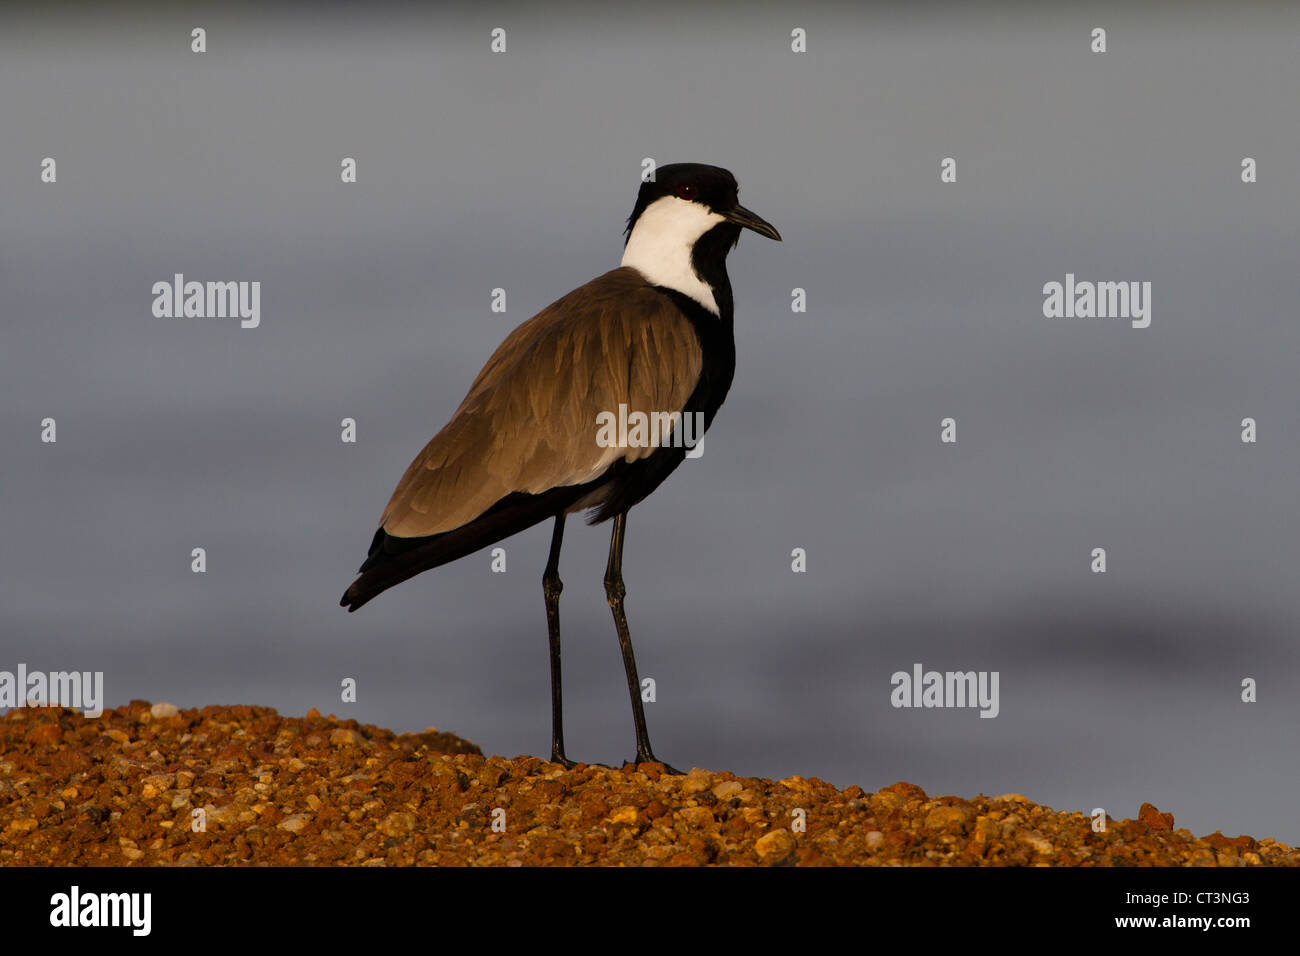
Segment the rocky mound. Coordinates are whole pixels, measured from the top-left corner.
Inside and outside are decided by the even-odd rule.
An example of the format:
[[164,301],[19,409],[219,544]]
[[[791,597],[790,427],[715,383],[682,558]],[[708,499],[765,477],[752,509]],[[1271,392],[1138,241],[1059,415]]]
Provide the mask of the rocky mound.
[[1300,852],[1269,839],[1197,837],[1148,804],[1134,820],[1110,821],[1105,833],[1093,832],[1090,818],[1037,805],[1020,795],[930,798],[918,787],[902,782],[873,793],[798,777],[775,781],[700,770],[676,777],[655,763],[620,769],[582,765],[571,771],[533,757],[484,757],[475,745],[447,733],[398,734],[311,711],[305,718],[283,717],[268,708],[242,706],[193,709],[136,701],[91,720],[66,709],[14,709],[0,721],[0,865],[412,865],[618,865],[1300,865]]

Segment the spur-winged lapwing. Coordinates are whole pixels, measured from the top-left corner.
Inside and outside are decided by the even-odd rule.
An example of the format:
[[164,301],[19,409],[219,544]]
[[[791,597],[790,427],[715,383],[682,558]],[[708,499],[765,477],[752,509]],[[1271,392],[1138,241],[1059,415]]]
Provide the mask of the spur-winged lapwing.
[[[782,238],[774,227],[738,203],[736,179],[726,169],[700,164],[660,165],[653,181],[643,182],[628,223],[622,265],[564,296],[513,331],[491,356],[451,419],[410,464],[385,509],[359,574],[339,603],[353,612],[387,589],[419,573],[467,555],[552,517],[555,522],[543,581],[550,646],[553,734],[551,759],[571,768],[563,743],[558,566],[566,514],[591,508],[589,524],[614,519],[604,585],[619,637],[634,714],[637,762],[653,761],[624,606],[625,591],[621,570],[626,513],[659,485],[686,457],[685,425],[694,420],[707,429],[730,388],[734,371],[733,296],[724,261],[745,227],[774,240]],[[671,435],[634,428],[612,443],[607,428],[612,416],[636,416],[680,414],[678,431]]]

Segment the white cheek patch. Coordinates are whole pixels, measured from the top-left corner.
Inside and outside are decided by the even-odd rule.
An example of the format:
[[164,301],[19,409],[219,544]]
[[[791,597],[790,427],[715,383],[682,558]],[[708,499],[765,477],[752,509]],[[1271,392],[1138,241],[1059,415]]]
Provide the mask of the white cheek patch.
[[725,218],[697,203],[667,195],[651,203],[637,220],[625,249],[621,265],[635,268],[651,283],[681,292],[698,302],[715,315],[720,315],[711,287],[696,274],[690,257],[696,241]]

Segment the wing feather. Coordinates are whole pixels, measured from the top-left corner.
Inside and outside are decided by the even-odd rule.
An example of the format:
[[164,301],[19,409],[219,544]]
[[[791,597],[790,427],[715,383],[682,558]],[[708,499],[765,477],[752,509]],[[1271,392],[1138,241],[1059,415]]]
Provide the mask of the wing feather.
[[602,448],[596,443],[598,412],[618,412],[620,404],[644,413],[682,411],[700,377],[703,355],[694,328],[672,301],[631,268],[618,268],[572,292],[514,330],[488,360],[453,417],[410,464],[383,513],[380,525],[394,537],[419,537],[451,531],[474,520],[507,495],[518,492],[539,494],[552,488],[591,482],[621,457],[631,461],[652,454],[654,447]]

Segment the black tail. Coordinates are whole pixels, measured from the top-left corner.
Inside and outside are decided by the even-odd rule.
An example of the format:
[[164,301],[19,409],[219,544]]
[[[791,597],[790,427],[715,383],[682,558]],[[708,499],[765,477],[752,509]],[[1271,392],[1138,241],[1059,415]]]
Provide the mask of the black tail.
[[339,602],[352,613],[386,590],[422,572],[456,560],[528,528],[563,511],[589,491],[592,485],[559,487],[538,495],[515,493],[504,498],[478,518],[455,530],[425,537],[395,537],[380,528],[372,540],[367,558],[360,568],[360,575],[349,587]]

